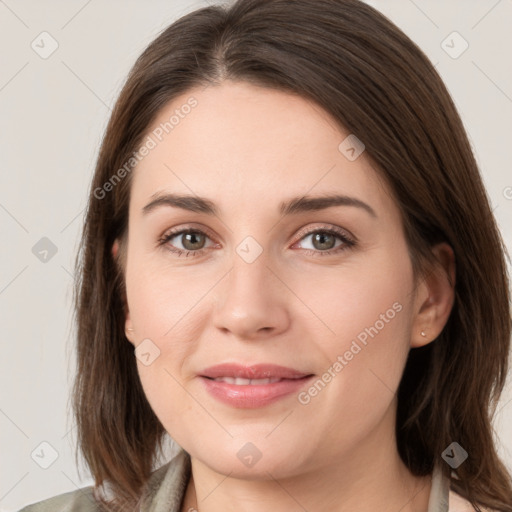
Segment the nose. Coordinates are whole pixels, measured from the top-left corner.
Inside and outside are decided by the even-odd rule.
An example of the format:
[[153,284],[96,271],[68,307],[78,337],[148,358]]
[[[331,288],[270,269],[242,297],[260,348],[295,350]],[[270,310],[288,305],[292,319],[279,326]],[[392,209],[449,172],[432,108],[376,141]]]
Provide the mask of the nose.
[[288,328],[290,320],[287,303],[290,299],[290,294],[286,287],[269,266],[269,262],[264,252],[254,261],[249,263],[237,254],[234,255],[232,268],[224,278],[223,282],[219,284],[214,314],[214,326],[218,329],[239,339],[252,340],[274,337]]

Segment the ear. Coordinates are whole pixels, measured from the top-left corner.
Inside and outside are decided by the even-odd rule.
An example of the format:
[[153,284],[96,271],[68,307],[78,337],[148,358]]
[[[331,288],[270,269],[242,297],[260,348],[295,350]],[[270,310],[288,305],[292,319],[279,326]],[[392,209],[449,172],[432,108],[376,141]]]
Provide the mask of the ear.
[[127,311],[125,318],[125,335],[128,340],[132,345],[136,346],[136,339],[134,334],[135,332],[131,322],[130,315],[129,311]]
[[[135,342],[134,329],[131,320],[128,305],[126,300],[124,297],[123,304],[124,302],[125,318],[125,335],[128,340],[135,346]],[[118,255],[119,251],[119,242],[117,238],[113,244],[111,249],[111,253],[114,260],[117,260]]]
[[435,340],[442,331],[447,322],[453,306],[455,295],[455,257],[452,247],[448,244],[443,242],[433,247],[432,251],[437,258],[436,266],[421,282],[416,292],[415,309],[416,313],[413,319],[411,337],[411,348],[421,347]]

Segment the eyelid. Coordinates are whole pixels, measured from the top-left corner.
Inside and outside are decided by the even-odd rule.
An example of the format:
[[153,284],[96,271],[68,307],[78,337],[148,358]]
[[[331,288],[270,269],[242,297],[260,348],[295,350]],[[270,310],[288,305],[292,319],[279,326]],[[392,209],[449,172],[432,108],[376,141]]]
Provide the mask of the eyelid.
[[[166,245],[170,239],[179,236],[188,232],[200,233],[205,235],[208,239],[212,240],[214,246],[218,245],[211,231],[206,227],[200,224],[198,228],[196,224],[189,224],[177,227],[166,230],[158,239],[157,246]],[[188,251],[181,249],[170,250],[172,252],[192,252],[196,254],[200,254],[208,248],[203,248],[195,251]]]
[[162,239],[168,237],[172,235],[175,236],[184,232],[190,231],[191,232],[198,232],[203,233],[209,237],[210,239],[215,240],[216,238],[212,231],[204,225],[192,223],[188,223],[190,224],[180,225],[174,228],[170,228],[164,231],[164,233],[158,238]]
[[306,236],[314,233],[318,231],[323,231],[332,232],[345,238],[349,241],[354,243],[354,244],[358,242],[358,239],[347,230],[338,226],[330,224],[323,224],[319,226],[310,227],[306,227],[300,230],[296,237],[296,240],[293,245],[299,241]]
[[[312,227],[308,226],[301,229],[295,237],[295,243],[307,235],[321,230],[334,231],[345,236],[347,238],[354,242],[358,242],[358,239],[350,232],[344,228],[332,224],[320,223],[320,225]],[[160,238],[164,238],[172,234],[178,234],[184,231],[193,231],[196,229],[200,232],[204,232],[211,240],[216,238],[211,230],[205,226],[200,224],[190,223],[176,228],[177,229],[172,228],[165,231]]]

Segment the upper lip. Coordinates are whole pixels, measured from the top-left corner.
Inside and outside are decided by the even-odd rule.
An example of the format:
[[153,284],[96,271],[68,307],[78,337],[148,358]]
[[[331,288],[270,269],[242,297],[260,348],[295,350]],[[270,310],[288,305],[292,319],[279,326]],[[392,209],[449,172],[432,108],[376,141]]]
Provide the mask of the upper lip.
[[298,379],[312,374],[299,371],[292,368],[271,364],[264,363],[247,365],[235,363],[223,363],[204,369],[199,375],[210,378],[227,377],[251,379],[277,378],[288,379]]

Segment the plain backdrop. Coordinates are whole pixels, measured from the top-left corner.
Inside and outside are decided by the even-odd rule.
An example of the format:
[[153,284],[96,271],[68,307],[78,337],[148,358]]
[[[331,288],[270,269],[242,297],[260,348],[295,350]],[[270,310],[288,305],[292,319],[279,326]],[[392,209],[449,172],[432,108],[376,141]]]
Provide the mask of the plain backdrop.
[[[26,504],[93,483],[85,467],[79,474],[74,459],[75,433],[73,419],[67,412],[74,367],[71,289],[73,282],[73,262],[77,250],[79,232],[98,148],[112,107],[129,70],[138,55],[153,38],[177,18],[208,3],[204,1],[168,0],[65,0],[0,0],[0,223],[2,239],[0,273],[1,354],[0,359],[0,511],[14,511]],[[510,251],[512,244],[512,177],[509,165],[512,159],[512,0],[375,0],[370,2],[399,26],[425,51],[443,78],[461,114],[482,173],[500,229]],[[512,472],[512,396],[510,378],[495,420],[496,441],[507,466]]]

